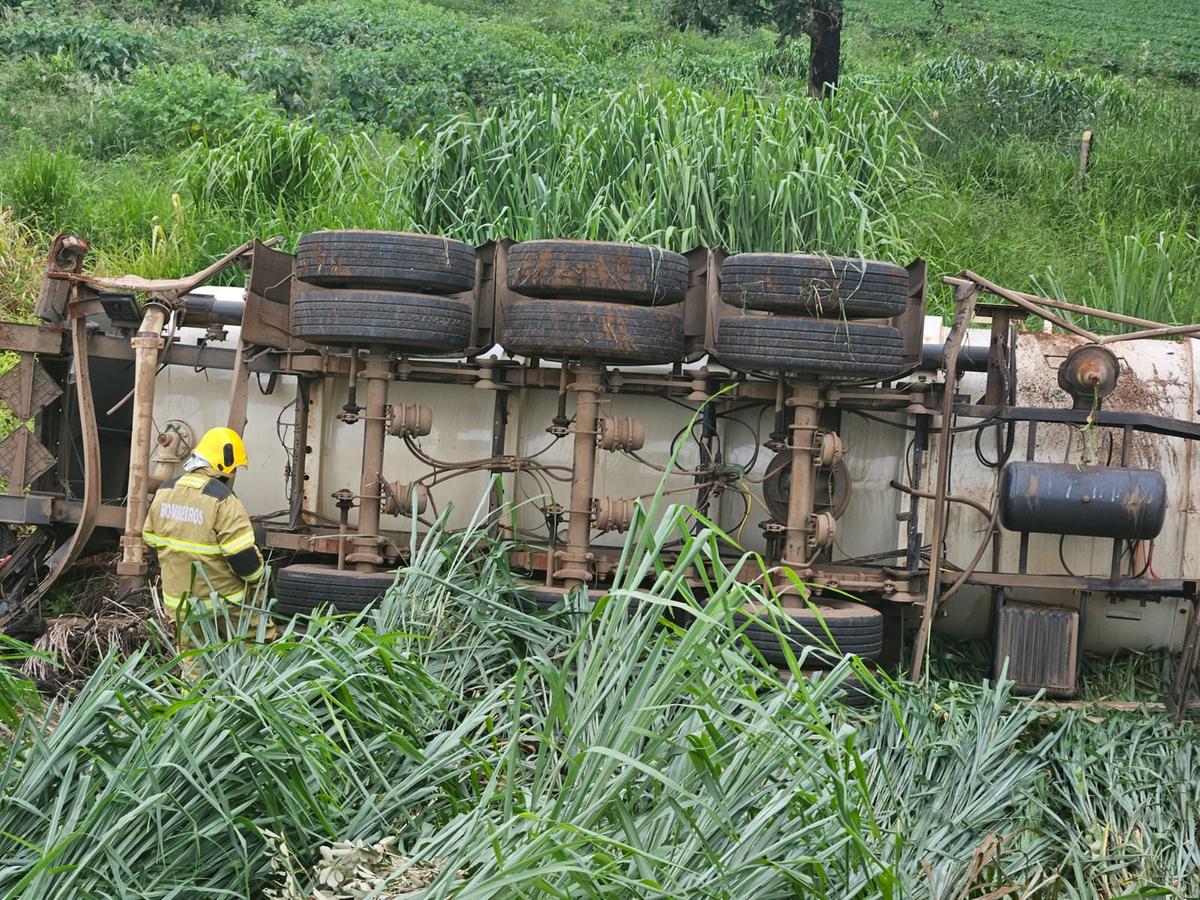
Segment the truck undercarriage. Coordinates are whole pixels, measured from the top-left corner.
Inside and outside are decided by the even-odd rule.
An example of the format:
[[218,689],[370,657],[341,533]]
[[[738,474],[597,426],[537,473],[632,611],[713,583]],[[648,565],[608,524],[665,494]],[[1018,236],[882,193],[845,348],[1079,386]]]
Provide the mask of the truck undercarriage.
[[[1164,647],[1181,654],[1166,705],[1182,715],[1200,646],[1197,603],[1199,478],[1194,477],[1200,361],[1190,337],[1200,326],[1174,327],[1011,291],[967,270],[945,280],[956,293],[953,324],[925,315],[926,265],[696,248],[683,255],[637,245],[568,241],[497,242],[476,248],[434,236],[344,231],[305,235],[295,255],[252,241],[193,277],[163,281],[83,275],[86,242],[61,235],[52,246],[34,324],[0,323],[0,346],[19,360],[0,380],[0,397],[21,423],[0,445],[5,562],[0,569],[0,628],[28,613],[81,554],[120,547],[119,575],[128,591],[145,583],[151,563],[140,533],[150,494],[179,464],[203,429],[224,423],[244,434],[253,465],[235,488],[262,529],[262,546],[281,561],[274,593],[281,612],[302,614],[329,600],[343,610],[368,606],[388,588],[413,536],[439,518],[453,527],[485,500],[490,530],[511,543],[510,564],[527,575],[530,603],[549,608],[581,588],[602,593],[620,557],[620,538],[659,486],[727,531],[731,560],[748,548],[763,554],[783,605],[800,629],[822,619],[840,649],[894,665],[905,656],[919,678],[932,627],[991,639],[997,664],[1026,689],[1073,696],[1083,650]],[[201,287],[238,264],[249,268],[245,291]]]

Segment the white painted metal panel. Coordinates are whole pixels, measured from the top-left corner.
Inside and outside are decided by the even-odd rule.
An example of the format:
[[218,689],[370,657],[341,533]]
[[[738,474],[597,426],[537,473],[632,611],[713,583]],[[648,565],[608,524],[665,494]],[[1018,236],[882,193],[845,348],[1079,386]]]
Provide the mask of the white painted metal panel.
[[[888,482],[908,482],[910,431],[845,413],[841,430],[853,483],[851,502],[839,524],[834,559],[852,558],[905,547],[905,524],[898,515],[909,504]],[[1186,441],[1137,434],[1129,445],[1129,465],[1155,468],[1166,477],[1170,502],[1164,531],[1154,543],[1151,573],[1166,579],[1200,574],[1200,479],[1193,477],[1193,447]],[[1121,382],[1104,407],[1196,420],[1200,365],[1194,341],[1138,341],[1112,345],[1122,364]],[[251,378],[246,439],[251,465],[234,486],[253,515],[285,510],[295,379],[282,376],[269,396]],[[316,383],[312,392],[306,509],[335,521],[338,513],[331,495],[341,487],[358,491],[363,425],[348,425],[335,418],[348,397],[345,378],[328,378]],[[434,410],[433,433],[419,440],[423,453],[448,463],[490,457],[495,394],[463,385],[434,385],[396,380],[389,388],[390,403],[422,403]],[[772,409],[747,408],[717,420],[723,460],[748,467],[738,487],[719,496],[710,513],[746,549],[764,549],[760,523],[767,517],[760,480],[773,454],[759,446],[773,428]],[[1173,600],[1111,600],[1091,597],[1084,620],[1086,645],[1097,650],[1179,645],[1184,625],[1183,604]],[[171,366],[158,375],[154,416],[160,430],[172,419],[185,421],[196,435],[227,420],[231,373]],[[546,431],[556,413],[557,397],[553,390],[514,389],[510,396],[506,453],[536,458],[567,476],[572,456],[572,436],[556,441]],[[1018,404],[1064,408],[1070,401],[1057,386],[1057,367],[1079,340],[1065,335],[1022,333],[1017,346]],[[641,456],[665,466],[673,440],[688,423],[689,411],[663,397],[609,391],[599,397],[601,415],[636,417],[646,425],[646,443]],[[1106,430],[1043,425],[1038,428],[1035,458],[1048,462],[1101,463],[1121,458],[1120,434],[1110,445]],[[542,479],[525,472],[504,475],[505,496],[518,502],[515,525],[530,542],[545,543],[548,533],[540,508],[549,492],[560,506],[569,506],[569,482]],[[652,496],[664,475],[620,453],[598,452],[594,496],[627,499]],[[973,431],[955,436],[949,492],[991,507],[997,473],[976,460]],[[462,527],[476,511],[491,479],[485,470],[446,479],[432,488],[437,510],[450,510],[450,527]],[[963,566],[971,559],[987,523],[978,510],[953,503],[947,523],[946,559],[949,566]],[[986,590],[964,590],[949,603],[938,626],[955,634],[981,636],[988,630],[991,606]],[[1068,536],[1063,542],[1063,557],[1074,574],[1107,575],[1111,564],[1112,541]],[[388,438],[384,476],[409,483],[430,472],[398,439]],[[1062,574],[1057,536],[1033,535],[1030,542],[1029,572]],[[665,476],[669,499],[692,505],[697,494],[693,476],[676,472]],[[1017,569],[1019,536],[1002,530],[998,544],[1002,569]],[[1068,593],[1018,591],[1012,599],[1073,603],[1079,600]],[[683,434],[677,465],[689,470],[699,462],[696,443]],[[985,376],[969,372],[956,389],[974,399],[983,396]],[[1027,429],[1016,427],[1012,459],[1024,459]],[[182,329],[177,336],[182,344],[195,345],[205,334],[204,329]],[[937,454],[929,453],[921,482],[930,491]],[[986,455],[995,455],[995,428],[987,428],[981,443]],[[620,546],[620,534],[594,536],[597,546]],[[921,504],[919,527],[928,537],[930,502]],[[987,329],[972,329],[970,343],[987,344]],[[408,523],[385,515],[385,528],[404,530]],[[232,328],[220,346],[235,347],[238,329]],[[928,340],[938,340],[939,322],[930,320]],[[991,568],[990,550],[980,568]]]

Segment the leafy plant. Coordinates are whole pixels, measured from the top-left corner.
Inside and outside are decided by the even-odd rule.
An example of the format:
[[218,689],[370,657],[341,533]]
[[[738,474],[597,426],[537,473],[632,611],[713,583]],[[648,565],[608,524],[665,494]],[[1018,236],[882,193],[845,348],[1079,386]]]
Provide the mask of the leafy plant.
[[[1191,732],[1135,715],[1096,725],[1070,712],[1045,725],[1046,711],[1012,696],[1008,686],[941,683],[930,694],[876,676],[855,660],[842,661],[818,678],[802,677],[811,657],[796,659],[785,678],[746,647],[732,613],[746,602],[777,605],[750,556],[730,565],[719,556],[726,539],[688,508],[663,506],[661,495],[640,511],[624,548],[617,583],[599,603],[572,596],[550,613],[523,613],[505,545],[488,539],[484,514],[455,535],[438,526],[410,547],[411,558],[380,607],[353,618],[318,618],[265,647],[244,629],[223,643],[212,617],[191,622],[203,636],[196,682],[180,681],[176,661],[110,657],[72,700],[46,703],[3,669],[0,753],[0,886],[9,894],[164,897],[210,889],[288,898],[308,897],[325,869],[320,848],[340,841],[388,846],[395,866],[372,885],[379,891],[410,873],[426,896],[693,896],[966,897],[1008,886],[1022,895],[1106,896],[1168,884],[1188,896],[1198,887],[1193,832],[1198,814]],[[845,709],[838,699],[851,672],[880,703],[865,714]]]
[[[1145,234],[1114,235],[1102,222],[1099,237],[1101,253],[1106,264],[1102,270],[1088,273],[1089,288],[1083,299],[1086,304],[1132,316],[1170,324],[1192,324],[1200,313],[1200,284],[1189,264],[1200,251],[1200,238],[1183,230]],[[1051,294],[1061,297],[1065,294],[1056,273],[1048,271],[1045,283]],[[1089,320],[1088,325],[1102,330],[1111,330],[1111,325]]]
[[272,47],[250,47],[244,49],[230,68],[232,73],[258,91],[274,95],[276,102],[286,111],[296,113],[308,105],[313,80],[311,73],[312,63],[302,55],[286,48]]
[[29,57],[40,58],[67,54],[80,69],[96,76],[126,78],[138,67],[154,59],[158,52],[156,41],[143,31],[106,22],[87,20],[56,21],[45,19],[19,18],[0,29],[0,54],[14,58]]
[[921,188],[918,154],[908,127],[869,87],[848,87],[829,105],[792,98],[765,100],[743,95],[709,95],[676,88],[638,88],[598,99],[545,97],[526,101],[505,112],[456,120],[398,153],[383,177],[397,221],[478,241],[504,236],[522,239],[551,236],[643,241],[685,251],[698,244],[721,245],[733,250],[799,250],[820,247],[831,252],[904,255],[907,242],[895,218],[894,205],[901,194]]
[[[45,248],[39,246],[34,233],[28,226],[16,219],[11,209],[0,208],[0,314],[8,321],[22,320],[30,316],[41,281],[40,253],[44,253]],[[10,360],[0,361],[0,370],[6,371]]]
[[268,117],[274,108],[269,97],[252,91],[241,81],[231,76],[212,72],[197,62],[170,66],[146,67],[135,73],[131,83],[114,93],[104,102],[99,143],[103,146],[124,150],[137,148],[159,150],[186,146],[197,141],[215,143],[233,136],[246,120]]

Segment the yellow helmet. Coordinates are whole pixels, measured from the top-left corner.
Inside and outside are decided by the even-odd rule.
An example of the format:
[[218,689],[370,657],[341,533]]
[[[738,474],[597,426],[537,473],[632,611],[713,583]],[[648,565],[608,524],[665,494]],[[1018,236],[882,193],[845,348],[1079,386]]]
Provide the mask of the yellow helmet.
[[216,427],[207,431],[194,449],[194,453],[205,459],[217,472],[228,473],[234,471],[237,467],[248,465],[248,458],[242,438],[235,430],[225,427]]

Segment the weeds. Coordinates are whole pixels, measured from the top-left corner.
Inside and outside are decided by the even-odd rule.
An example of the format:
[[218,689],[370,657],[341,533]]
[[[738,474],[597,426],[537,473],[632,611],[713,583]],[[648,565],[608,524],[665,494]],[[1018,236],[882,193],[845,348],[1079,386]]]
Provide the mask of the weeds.
[[[1200,282],[1194,269],[1186,262],[1200,254],[1200,238],[1181,229],[1171,233],[1161,231],[1154,234],[1114,236],[1102,222],[1099,235],[1102,258],[1108,263],[1102,271],[1089,273],[1089,289],[1080,299],[1086,304],[1131,316],[1172,324],[1188,324],[1195,322],[1200,309]],[[1064,297],[1061,283],[1052,270],[1047,272],[1046,286],[1051,296]],[[1110,331],[1112,326],[1097,320],[1087,319],[1087,327]]]
[[347,178],[361,174],[363,154],[370,146],[364,137],[339,141],[329,136],[313,123],[266,119],[244,122],[239,134],[229,140],[193,144],[184,159],[188,190],[194,199],[215,212],[229,210],[258,221],[280,210],[300,210],[308,208],[326,198],[334,198],[361,188],[361,184]]
[[[0,745],[0,884],[10,895],[166,897],[185,889],[305,896],[331,865],[316,848],[344,841],[394,861],[373,887],[409,880],[426,891],[422,896],[706,896],[917,897],[973,896],[1008,886],[1019,895],[1107,896],[1156,886],[1194,896],[1196,791],[1189,731],[1137,715],[1081,727],[1073,713],[1046,725],[1043,711],[1010,697],[1008,685],[941,684],[932,695],[875,677],[852,659],[817,679],[782,678],[745,648],[730,612],[746,602],[775,602],[749,584],[719,559],[724,540],[691,511],[655,500],[628,535],[619,584],[597,606],[577,599],[558,615],[521,613],[504,546],[487,539],[482,517],[457,535],[437,527],[423,538],[380,607],[353,619],[319,617],[271,646],[221,641],[211,619],[197,622],[210,646],[195,658],[202,674],[195,683],[178,681],[174,664],[135,653],[121,662],[110,656],[74,698],[45,705],[8,674],[0,716],[12,736]],[[847,711],[837,700],[842,681],[853,671],[881,701],[872,712]],[[705,572],[711,588],[697,595],[688,573]],[[677,563],[662,565],[661,551],[670,542],[680,549]]]
[[201,64],[187,63],[166,67],[149,67],[136,72],[130,84],[115,92],[103,102],[97,141],[99,147],[124,151],[132,149],[160,151],[186,147],[197,142],[211,143],[226,140],[236,135],[247,121],[268,117],[272,108],[271,98],[253,92],[241,81],[229,75],[211,72]]
[[1093,127],[1105,116],[1119,117],[1133,108],[1136,96],[1132,88],[1122,80],[1074,71],[1066,72],[1015,62],[991,62],[965,55],[952,55],[941,59],[927,61],[915,70],[917,80],[928,79],[941,87],[941,104],[948,108],[943,115],[958,116],[962,121],[958,127],[969,127],[977,133],[984,131],[994,139],[1003,139],[1018,134],[1050,140],[1075,139],[1084,128]]
[[[802,95],[806,65],[804,41],[780,51],[768,33],[732,26],[718,36],[676,31],[644,9],[583,0],[549,6],[538,0],[386,4],[368,0],[328,3],[257,3],[245,14],[169,28],[114,25],[84,16],[68,26],[82,34],[153,34],[118,78],[93,76],[54,31],[59,20],[17,13],[6,36],[30,44],[0,64],[0,125],[13,137],[0,160],[0,196],[27,190],[7,183],[22,143],[87,165],[69,216],[53,211],[34,222],[23,203],[6,200],[44,236],[70,221],[119,269],[144,271],[158,266],[163,245],[149,240],[172,216],[169,197],[177,191],[190,229],[176,232],[177,258],[203,262],[253,233],[288,233],[338,225],[442,231],[462,238],[569,236],[645,240],[684,250],[703,242],[738,249],[790,249],[875,255],[900,260],[920,252],[938,273],[969,265],[1003,284],[1189,319],[1199,317],[1195,241],[1200,182],[1195,91],[1179,85],[1153,89],[1094,67],[1068,72],[1061,63],[1084,44],[1017,61],[989,56],[1000,16],[964,24],[957,8],[941,18],[979,39],[967,46],[935,24],[910,36],[933,54],[889,54],[882,22],[931,18],[886,2],[848,13],[845,89],[831,105],[810,105]],[[1078,134],[1086,126],[1097,135],[1083,191],[1076,191]],[[1031,13],[1030,28],[1047,26]]]
[[[0,312],[6,321],[20,321],[30,317],[41,281],[45,249],[39,246],[35,233],[27,226],[16,220],[11,210],[0,208]],[[6,434],[11,428],[0,426],[0,432]],[[6,371],[8,366],[0,362],[0,370]]]
[[81,183],[80,161],[69,153],[50,150],[32,142],[8,162],[7,170],[0,179],[0,207],[7,207],[15,218],[22,220],[32,228],[51,234],[78,223],[73,221],[78,212],[78,205]]
[[100,21],[57,21],[45,19],[19,17],[0,30],[0,55],[12,58],[44,58],[54,56],[66,56],[80,69],[94,76],[106,78],[126,78],[138,67],[156,58],[159,51],[155,41],[142,30]]
[[673,88],[631,90],[596,101],[538,98],[501,113],[460,118],[400,152],[382,176],[398,220],[477,241],[504,236],[520,239],[551,236],[642,241],[682,250],[704,243],[733,249],[792,250],[821,247],[833,252],[902,256],[909,250],[894,209],[901,194],[920,188],[919,157],[905,123],[868,89],[847,85],[834,105],[811,104],[804,100],[761,100],[741,95],[709,95]]

